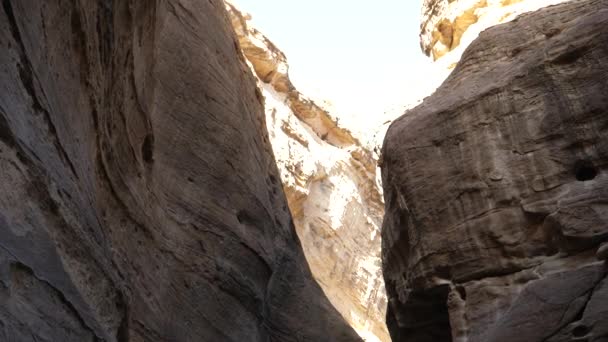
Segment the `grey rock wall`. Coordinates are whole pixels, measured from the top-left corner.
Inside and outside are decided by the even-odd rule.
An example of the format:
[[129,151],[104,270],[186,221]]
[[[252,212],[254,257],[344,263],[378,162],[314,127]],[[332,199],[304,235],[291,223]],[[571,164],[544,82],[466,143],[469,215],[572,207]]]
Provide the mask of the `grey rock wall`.
[[0,198],[0,341],[131,341],[354,341],[358,339],[313,281],[294,230],[267,137],[263,108],[253,77],[246,66],[221,1],[167,0],[62,1],[3,0],[0,12]]
[[603,261],[606,247],[600,247],[608,238],[608,22],[608,0],[576,0],[521,16],[513,22],[488,29],[466,50],[458,66],[441,87],[422,104],[395,121],[389,129],[384,143],[382,165],[386,213],[383,226],[383,268],[389,301],[387,321],[393,341],[522,341],[603,341],[607,340],[608,318],[606,311],[606,267]]

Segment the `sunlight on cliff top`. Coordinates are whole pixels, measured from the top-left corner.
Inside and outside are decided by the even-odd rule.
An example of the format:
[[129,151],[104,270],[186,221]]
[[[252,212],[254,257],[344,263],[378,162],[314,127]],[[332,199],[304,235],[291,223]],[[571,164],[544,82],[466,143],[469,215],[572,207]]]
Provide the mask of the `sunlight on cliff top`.
[[457,63],[463,51],[485,28],[511,20],[520,14],[565,1],[561,0],[496,0],[480,1],[474,0],[451,3],[445,14],[456,26],[459,21],[455,18],[474,8],[472,26],[463,34],[459,46],[435,63],[423,53],[420,46],[421,16],[422,1],[384,0],[375,2],[338,0],[329,1],[313,0],[306,1],[286,0],[231,0],[238,8],[252,15],[252,25],[257,28],[285,53],[290,67],[289,76],[298,90],[331,112],[332,116],[338,118],[340,126],[349,130],[367,146],[380,144],[387,124],[421,101],[438,87]]
[[432,61],[422,53],[419,43],[421,1],[388,0],[371,3],[363,1],[335,1],[235,0],[235,4],[252,15],[252,25],[257,28],[285,53],[290,67],[290,77],[298,90],[326,107],[339,118],[340,124],[360,137],[369,135],[369,130],[378,128],[386,121],[400,115],[404,107],[415,103],[425,95],[429,95],[442,78],[432,66]]

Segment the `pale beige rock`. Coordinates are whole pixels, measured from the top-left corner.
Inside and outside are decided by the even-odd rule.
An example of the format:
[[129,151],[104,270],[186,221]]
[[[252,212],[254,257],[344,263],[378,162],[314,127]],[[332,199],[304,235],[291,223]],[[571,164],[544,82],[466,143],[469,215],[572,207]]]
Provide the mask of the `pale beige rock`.
[[244,15],[233,5],[228,2],[227,7],[244,54],[259,79],[258,87],[265,101],[266,117],[270,138],[296,228],[313,274],[334,306],[366,341],[390,341],[385,324],[386,298],[380,264],[380,227],[383,211],[380,188],[376,180],[376,160],[373,153],[367,149],[347,130],[341,127],[329,111],[307,98],[294,87],[289,78],[286,56],[261,33],[251,26],[248,15]]

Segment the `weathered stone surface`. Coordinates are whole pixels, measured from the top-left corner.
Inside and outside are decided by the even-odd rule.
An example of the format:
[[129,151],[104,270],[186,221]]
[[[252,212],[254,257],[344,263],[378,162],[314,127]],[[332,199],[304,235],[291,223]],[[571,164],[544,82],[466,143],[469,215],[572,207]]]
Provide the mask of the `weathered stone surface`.
[[244,54],[259,81],[258,86],[265,100],[266,118],[270,139],[296,229],[312,272],[331,302],[358,333],[367,341],[390,341],[385,322],[386,298],[381,270],[380,249],[380,228],[383,212],[380,187],[376,179],[376,159],[373,153],[362,145],[349,131],[341,127],[330,111],[301,94],[289,79],[287,58],[267,37],[251,26],[250,17],[241,13],[234,5],[228,3],[227,8]]
[[608,309],[605,304],[608,303],[608,279],[604,278],[601,282],[595,284],[594,288],[582,298],[586,301],[586,306],[578,314],[580,319],[563,327],[560,331],[550,336],[546,341],[551,342],[584,341],[605,341],[608,336]]
[[0,232],[0,341],[147,341],[354,341],[359,339],[331,305],[312,278],[293,227],[266,132],[262,103],[254,80],[246,66],[221,1],[166,0],[65,1],[3,0],[0,12]]
[[574,340],[603,341],[608,323],[603,312],[606,272],[603,263],[596,260],[596,252],[601,242],[608,239],[608,101],[606,93],[608,70],[608,0],[577,0],[520,16],[515,21],[486,30],[465,52],[460,63],[436,93],[392,124],[385,139],[382,162],[386,214],[383,226],[383,267],[389,301],[387,320],[393,341],[559,341]]
[[432,56],[434,60],[444,59],[443,64],[449,66],[455,65],[466,47],[484,30],[492,26],[510,21],[523,13],[537,10],[543,7],[560,3],[566,0],[424,0],[422,8],[420,43],[422,49],[428,56]]
[[[604,310],[595,312],[593,306],[601,307],[606,304],[602,295],[602,285],[606,280],[606,271],[602,265],[594,265],[575,270],[552,274],[541,280],[535,281],[527,285],[512,304],[510,309],[484,334],[475,340],[480,341],[494,341],[498,342],[521,341],[553,341],[555,332],[565,325],[569,325],[566,334],[570,339],[581,337],[590,337],[592,341],[600,339],[602,335],[589,336],[589,327],[596,327],[584,321],[585,312],[591,312],[592,317],[596,320],[603,320],[604,324],[608,323]],[[585,333],[579,333],[582,328]],[[597,328],[603,328],[599,324]]]

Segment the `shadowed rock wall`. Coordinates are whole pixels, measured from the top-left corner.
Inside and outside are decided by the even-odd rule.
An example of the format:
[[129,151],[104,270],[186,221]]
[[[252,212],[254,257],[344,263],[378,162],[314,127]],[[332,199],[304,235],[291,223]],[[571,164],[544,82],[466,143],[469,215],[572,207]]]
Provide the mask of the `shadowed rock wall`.
[[267,137],[261,100],[255,82],[244,62],[221,1],[127,1],[2,1],[0,12],[0,222],[0,341],[354,341],[358,339],[313,281],[294,230]]

